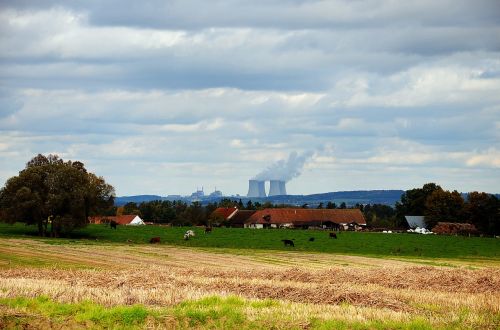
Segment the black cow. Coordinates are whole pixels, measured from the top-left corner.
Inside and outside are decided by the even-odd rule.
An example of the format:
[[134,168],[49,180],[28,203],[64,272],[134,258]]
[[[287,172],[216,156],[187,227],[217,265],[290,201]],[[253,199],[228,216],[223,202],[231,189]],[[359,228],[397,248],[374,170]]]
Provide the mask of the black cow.
[[313,242],[315,239],[316,238],[313,237],[309,238],[309,242]]
[[288,239],[283,239],[285,240],[281,240],[284,244],[284,246],[289,246],[287,245],[294,247],[294,243],[293,241]]
[[213,232],[212,231],[212,227],[205,227],[205,231],[204,229],[205,234]]
[[115,229],[116,231],[118,223],[116,221],[112,220],[110,222],[110,228]]
[[331,238],[337,239],[337,237],[336,233],[332,232],[330,232],[329,235],[330,239]]

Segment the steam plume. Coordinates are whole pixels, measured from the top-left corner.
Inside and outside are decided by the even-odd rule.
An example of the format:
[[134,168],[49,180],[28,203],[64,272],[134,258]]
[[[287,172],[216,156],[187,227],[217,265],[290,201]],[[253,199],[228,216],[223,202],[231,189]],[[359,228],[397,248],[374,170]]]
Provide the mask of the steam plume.
[[273,164],[255,176],[253,179],[258,180],[274,180],[289,181],[294,178],[300,175],[304,165],[307,160],[312,157],[313,153],[312,151],[308,151],[299,155],[297,152],[292,152],[289,156],[287,160],[281,160]]

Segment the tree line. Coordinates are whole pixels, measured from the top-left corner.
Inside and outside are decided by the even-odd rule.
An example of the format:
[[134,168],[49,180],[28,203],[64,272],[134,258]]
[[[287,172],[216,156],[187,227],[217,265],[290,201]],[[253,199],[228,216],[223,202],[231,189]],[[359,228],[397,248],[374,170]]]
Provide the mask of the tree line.
[[[90,216],[105,215],[137,214],[146,221],[162,224],[183,225],[209,225],[215,221],[220,221],[212,216],[214,210],[219,207],[236,207],[242,210],[258,210],[266,208],[297,207],[283,204],[276,205],[269,202],[261,203],[257,202],[227,199],[205,205],[195,202],[189,204],[183,201],[155,201],[139,203],[128,203],[122,207],[114,207],[115,189],[101,177],[87,171],[83,163],[76,161],[65,161],[55,154],[46,156],[39,154],[28,162],[23,170],[17,176],[11,177],[0,191],[0,221],[9,223],[22,222],[28,225],[36,225],[40,236],[51,236],[55,237],[86,225]],[[425,216],[425,221],[428,229],[432,228],[439,222],[471,223],[483,234],[500,235],[500,201],[496,196],[482,192],[470,192],[465,197],[457,191],[448,191],[433,183],[429,183],[420,188],[407,190],[393,207],[381,204],[355,205],[349,207],[358,208],[363,212],[368,225],[374,227],[403,228],[407,225],[404,216],[409,215]],[[343,209],[348,207],[345,202],[338,204],[331,202],[319,203],[316,208],[336,209]],[[301,208],[309,208],[309,204],[303,204]]]
[[[500,234],[500,201],[496,196],[482,192],[471,192],[467,194],[465,199],[459,192],[445,190],[435,183],[429,183],[420,188],[408,190],[401,196],[400,201],[393,206],[382,204],[359,204],[348,206],[343,202],[338,205],[333,202],[321,203],[315,208],[322,209],[333,209],[358,208],[363,212],[368,226],[395,229],[403,229],[408,227],[404,216],[411,215],[424,216],[427,228],[431,229],[439,222],[471,223],[483,234],[496,235]],[[132,202],[118,209],[119,214],[137,214],[146,221],[151,221],[157,223],[169,223],[175,225],[207,225],[214,220],[211,216],[214,210],[219,207],[236,207],[241,210],[259,210],[269,208],[298,207],[284,204],[273,204],[269,202],[262,203],[249,201],[245,204],[240,200],[222,199],[221,201],[202,206],[198,201],[191,204],[180,201],[154,201],[137,204]],[[309,208],[306,203],[301,208]]]

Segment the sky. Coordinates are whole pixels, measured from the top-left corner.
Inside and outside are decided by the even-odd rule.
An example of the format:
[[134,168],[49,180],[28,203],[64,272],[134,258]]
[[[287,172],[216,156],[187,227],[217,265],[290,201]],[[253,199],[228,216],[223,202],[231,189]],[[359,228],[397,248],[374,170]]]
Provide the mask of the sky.
[[117,196],[144,194],[189,194],[202,186],[207,194],[216,188],[227,195],[247,195],[248,180],[294,155],[305,159],[286,187],[289,194],[308,194],[344,190],[411,189],[433,181],[450,190],[500,193],[500,1],[429,0],[409,1],[359,0],[354,1],[252,0],[104,1],[0,0],[0,185],[16,174],[36,154],[58,154],[65,160],[81,160],[88,170],[104,177],[116,190]]

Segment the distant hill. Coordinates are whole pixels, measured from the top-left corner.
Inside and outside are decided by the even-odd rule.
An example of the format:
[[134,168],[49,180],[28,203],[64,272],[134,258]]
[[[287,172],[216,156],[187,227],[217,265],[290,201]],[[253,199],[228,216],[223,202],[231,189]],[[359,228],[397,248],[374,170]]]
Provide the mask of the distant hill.
[[[299,205],[308,204],[311,206],[315,206],[322,202],[325,204],[330,201],[339,204],[344,202],[348,205],[363,204],[379,204],[394,205],[405,191],[401,190],[362,190],[360,191],[344,191],[305,195],[292,195],[274,196],[263,198],[248,198],[244,196],[227,196],[215,198],[206,197],[201,200],[202,204],[218,201],[223,198],[236,199],[240,199],[245,203],[249,200],[262,203],[269,202],[276,204],[282,204]],[[140,203],[155,200],[179,200],[189,201],[189,198],[175,197],[164,197],[156,195],[138,195],[136,196],[129,196],[117,197],[115,200],[115,205],[120,206],[130,202]]]
[[116,197],[115,200],[115,205],[117,206],[121,206],[126,204],[130,202],[138,203],[147,202],[155,200],[165,200],[166,198],[161,196],[155,195],[137,195],[133,196],[126,196]]

